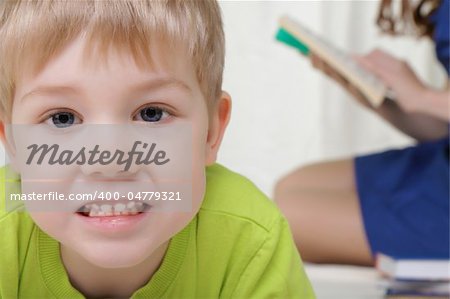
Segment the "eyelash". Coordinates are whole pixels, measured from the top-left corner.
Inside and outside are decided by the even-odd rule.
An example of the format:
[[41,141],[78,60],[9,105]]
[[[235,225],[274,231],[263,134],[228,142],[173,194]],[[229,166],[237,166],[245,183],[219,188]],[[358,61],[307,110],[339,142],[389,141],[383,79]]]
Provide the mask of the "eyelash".
[[41,119],[40,123],[46,122],[49,121],[58,114],[67,113],[73,114],[76,118],[80,119],[80,123],[84,120],[75,112],[69,109],[55,109],[45,114]]
[[[162,111],[163,115],[165,114],[166,116],[160,120],[153,122],[141,120],[136,120],[141,122],[148,123],[160,123],[166,121],[167,118],[171,118],[175,115],[171,110],[161,106],[162,105],[157,105],[153,104],[151,105],[147,104],[140,107],[131,115],[133,115],[132,120],[134,120],[145,109],[151,108],[158,109]],[[55,109],[45,114],[41,117],[40,123],[44,122],[49,121],[54,117],[59,114],[68,113],[72,114],[74,117],[80,119],[79,123],[83,122],[82,116],[81,118],[77,113],[72,110],[68,109]],[[56,127],[56,126],[57,125],[53,124],[52,125]]]
[[147,104],[140,107],[132,114],[133,116],[133,121],[137,115],[138,116],[144,109],[152,108],[162,110],[162,113],[166,114],[166,117],[160,121],[154,122],[150,122],[142,121],[142,120],[139,122],[152,123],[159,123],[167,121],[166,119],[175,116],[175,113],[172,112],[171,109],[166,108],[161,105],[155,104]]

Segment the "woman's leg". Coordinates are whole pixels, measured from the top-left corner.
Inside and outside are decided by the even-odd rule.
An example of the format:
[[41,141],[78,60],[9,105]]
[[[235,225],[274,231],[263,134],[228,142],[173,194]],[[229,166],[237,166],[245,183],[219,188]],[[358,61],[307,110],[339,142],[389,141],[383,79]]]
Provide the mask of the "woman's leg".
[[322,163],[300,168],[281,179],[277,184],[275,190],[275,200],[289,221],[296,244],[304,261],[319,263],[339,263],[365,265],[373,265],[373,260],[368,242],[366,237],[360,209],[358,196],[356,191],[353,159]]

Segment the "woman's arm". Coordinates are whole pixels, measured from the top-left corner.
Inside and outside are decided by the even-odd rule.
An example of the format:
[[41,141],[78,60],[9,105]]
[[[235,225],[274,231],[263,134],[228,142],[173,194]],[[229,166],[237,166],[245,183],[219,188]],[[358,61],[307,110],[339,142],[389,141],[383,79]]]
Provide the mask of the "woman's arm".
[[404,133],[420,141],[433,140],[448,135],[448,123],[450,119],[449,109],[450,95],[450,89],[439,91],[431,88],[422,83],[407,63],[379,50],[375,50],[365,56],[356,58],[361,65],[379,77],[395,94],[395,101],[387,101],[374,111]]
[[380,50],[376,50],[364,56],[355,56],[355,59],[365,68],[376,75],[395,93],[396,97],[395,101],[387,100],[379,107],[375,108],[369,104],[363,95],[353,86],[319,58],[313,54],[311,56],[313,66],[319,69],[346,89],[361,104],[377,114],[398,129],[409,136],[419,141],[426,141],[438,139],[448,135],[448,122],[450,119],[449,109],[450,95],[450,88],[443,91],[436,91],[424,85],[406,63]]
[[438,118],[433,117],[428,114],[413,112],[407,113],[399,106],[397,102],[387,99],[375,112],[392,125],[407,135],[421,142],[439,139],[448,135],[448,123]]

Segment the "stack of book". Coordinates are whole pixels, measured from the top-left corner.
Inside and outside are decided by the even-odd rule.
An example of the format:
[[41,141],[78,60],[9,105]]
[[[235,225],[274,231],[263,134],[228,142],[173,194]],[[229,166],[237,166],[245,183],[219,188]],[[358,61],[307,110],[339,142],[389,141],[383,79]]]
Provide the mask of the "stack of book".
[[436,299],[450,299],[450,260],[444,259],[398,259],[382,254],[377,255],[376,267],[384,279],[381,282],[382,286],[386,288],[386,298],[399,299],[407,298],[416,299],[423,299],[427,298]]

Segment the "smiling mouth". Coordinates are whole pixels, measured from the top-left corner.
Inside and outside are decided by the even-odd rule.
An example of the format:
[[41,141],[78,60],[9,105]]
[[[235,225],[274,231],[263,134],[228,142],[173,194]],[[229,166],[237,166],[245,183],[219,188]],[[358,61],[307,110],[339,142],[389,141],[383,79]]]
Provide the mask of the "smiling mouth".
[[100,204],[90,203],[83,206],[75,212],[86,217],[101,217],[124,216],[131,216],[140,214],[149,210],[152,207],[146,203],[140,202],[136,202],[133,201],[129,202],[105,203]]

